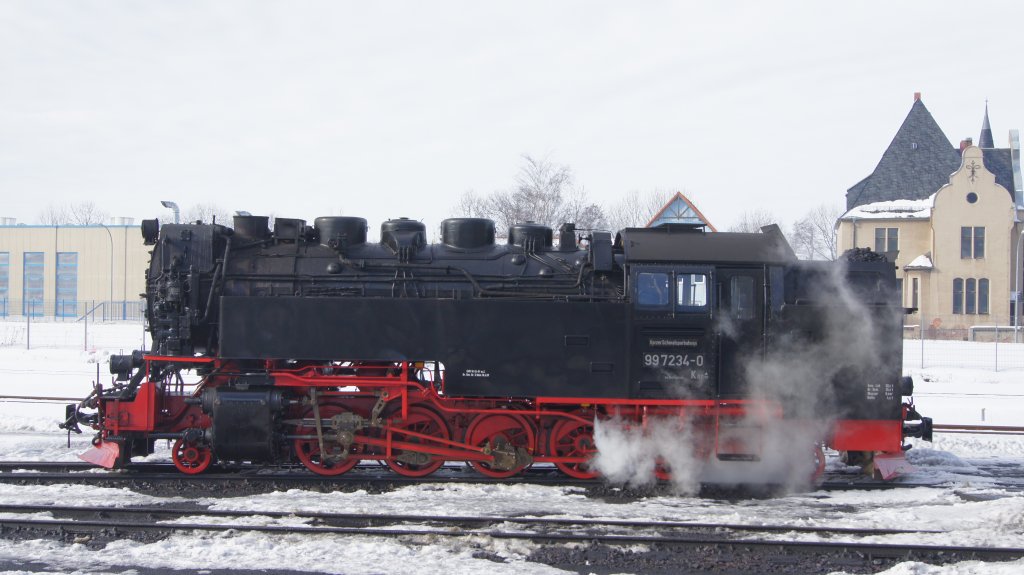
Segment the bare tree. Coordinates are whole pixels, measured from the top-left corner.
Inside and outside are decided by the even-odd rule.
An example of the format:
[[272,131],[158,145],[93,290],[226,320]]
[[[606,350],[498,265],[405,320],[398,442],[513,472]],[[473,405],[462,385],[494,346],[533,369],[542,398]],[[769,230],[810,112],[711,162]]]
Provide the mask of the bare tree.
[[551,227],[556,227],[562,223],[571,222],[576,224],[577,229],[604,229],[608,227],[604,210],[600,206],[589,201],[588,197],[583,187],[570,189],[566,194],[560,215],[556,222],[551,222]]
[[608,208],[606,212],[609,227],[613,232],[629,227],[645,227],[670,198],[674,194],[660,190],[653,190],[645,192],[634,190],[627,193],[620,201]]
[[770,212],[760,208],[756,209],[744,211],[740,216],[740,220],[726,230],[730,232],[755,233],[759,233],[762,227],[770,224],[777,223],[777,218]]
[[835,260],[837,256],[837,236],[835,228],[835,223],[842,213],[836,205],[822,204],[794,223],[789,238],[794,250],[801,259],[818,259]]
[[49,205],[39,214],[40,223],[47,225],[89,225],[102,224],[110,216],[98,208],[94,202],[88,201],[75,204]]
[[454,208],[458,215],[490,218],[494,220],[499,233],[505,233],[511,225],[521,222],[530,221],[556,228],[563,222],[574,222],[578,229],[605,228],[604,212],[600,206],[590,202],[583,187],[576,187],[571,169],[567,166],[555,164],[546,159],[539,160],[524,154],[522,165],[515,179],[515,187],[511,190],[497,191],[482,199],[471,191],[465,192]]
[[89,201],[73,205],[70,210],[70,215],[72,223],[78,225],[86,225],[99,224],[109,219],[109,215],[105,212],[100,210],[93,202]]
[[58,205],[50,204],[40,212],[38,218],[40,223],[44,225],[66,225],[69,221],[66,205]]
[[451,217],[491,217],[488,208],[488,200],[478,195],[472,190],[466,190],[462,195],[451,211]]
[[230,212],[215,204],[211,203],[201,203],[190,206],[183,219],[184,222],[192,222],[201,221],[205,223],[212,223],[214,222],[230,226],[233,220]]

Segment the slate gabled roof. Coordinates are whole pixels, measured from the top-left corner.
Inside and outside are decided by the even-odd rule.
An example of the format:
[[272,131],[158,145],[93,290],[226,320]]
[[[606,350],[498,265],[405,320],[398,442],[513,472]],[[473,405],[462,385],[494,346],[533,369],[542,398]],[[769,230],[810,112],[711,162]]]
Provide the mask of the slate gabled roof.
[[996,148],[994,143],[989,118],[987,102],[978,146],[983,149],[983,162],[986,169],[994,174],[996,183],[1004,187],[1009,192],[1011,199],[1014,198],[1014,175],[1010,148]]
[[925,199],[949,181],[949,176],[960,167],[960,155],[944,134],[919,98],[914,105],[876,167],[873,173],[849,189],[847,193],[847,209],[869,203],[902,199]]
[[986,169],[994,174],[996,183],[1004,187],[1009,193],[1012,200],[1014,193],[1013,169],[1012,165],[1011,152],[1009,148],[995,148],[991,149],[983,149],[983,162]]

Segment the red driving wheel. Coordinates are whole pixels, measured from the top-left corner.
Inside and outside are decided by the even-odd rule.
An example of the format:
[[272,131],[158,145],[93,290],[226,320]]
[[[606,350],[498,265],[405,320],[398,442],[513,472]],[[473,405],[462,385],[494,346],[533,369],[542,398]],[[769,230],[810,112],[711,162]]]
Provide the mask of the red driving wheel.
[[551,430],[549,444],[549,454],[555,457],[574,458],[583,458],[583,461],[566,462],[556,461],[555,466],[566,475],[578,479],[592,479],[597,477],[598,473],[590,468],[590,460],[597,451],[595,445],[593,424],[575,420],[568,419],[558,422]]
[[505,464],[482,461],[470,461],[469,465],[481,474],[495,478],[507,478],[513,476],[524,470],[528,463],[522,461],[517,455],[520,449],[530,450],[534,444],[535,434],[532,425],[524,418],[517,415],[505,414],[483,414],[472,422],[466,434],[468,444],[479,447],[489,446],[493,453],[505,459]]
[[[422,406],[411,406],[408,411],[408,417],[392,426],[391,440],[409,443],[421,443],[426,441],[422,438],[402,433],[402,430],[446,440],[450,439],[451,435],[448,427],[443,418],[432,409]],[[387,466],[400,475],[411,477],[422,477],[430,474],[442,467],[445,461],[443,457],[435,456],[426,456],[426,463],[414,463],[400,458],[404,450],[396,450],[391,458],[386,460]],[[393,415],[400,415],[400,411]]]
[[[338,405],[324,405],[319,407],[319,415],[322,423],[323,439],[323,451],[322,453],[315,425],[299,425],[294,433],[299,436],[294,440],[294,449],[297,457],[306,468],[317,474],[325,476],[337,476],[349,471],[360,462],[359,454],[363,452],[363,446],[354,442],[350,444],[348,452],[344,453],[344,447],[338,440],[337,435],[327,424],[330,419],[348,410]],[[311,409],[306,412],[304,419],[313,419],[314,415]]]

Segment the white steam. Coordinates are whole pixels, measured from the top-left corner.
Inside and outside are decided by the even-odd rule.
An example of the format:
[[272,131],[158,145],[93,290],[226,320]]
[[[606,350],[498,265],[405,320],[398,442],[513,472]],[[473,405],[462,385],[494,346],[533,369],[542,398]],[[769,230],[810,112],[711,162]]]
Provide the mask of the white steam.
[[[595,422],[595,441],[598,451],[591,465],[612,483],[640,486],[655,483],[657,466],[670,469],[673,489],[686,495],[698,492],[701,482],[736,484],[777,484],[795,488],[808,486],[820,461],[819,448],[848,404],[866,400],[862,382],[873,377],[882,385],[894,356],[888,331],[899,324],[898,308],[869,306],[851,287],[845,260],[822,268],[806,291],[814,300],[812,305],[793,307],[806,323],[795,324],[812,328],[771,334],[766,355],[755,348],[739,359],[747,386],[741,397],[754,402],[744,417],[712,419],[650,418],[644,423],[615,419]],[[738,337],[739,327],[723,312],[714,328],[724,337]],[[673,387],[681,400],[695,397],[692,384]],[[878,290],[876,301],[886,301],[885,284],[861,286],[857,289]],[[835,382],[851,381],[854,385],[836,394]],[[771,318],[777,325],[782,318]]]
[[616,418],[609,420],[596,420],[594,436],[597,452],[590,465],[612,483],[639,487],[654,484],[658,478],[655,470],[660,469],[670,474],[670,482],[676,492],[687,495],[694,494],[699,490],[701,473],[706,458],[696,456],[699,441],[685,420],[673,418],[652,418],[647,420],[645,425]]
[[[760,430],[762,473],[779,477],[787,485],[803,485],[811,475],[818,445],[825,441],[836,419],[842,418],[851,401],[865,401],[864,381],[875,377],[880,383],[885,374],[883,368],[893,357],[889,339],[884,336],[887,327],[900,322],[889,314],[898,314],[898,308],[869,306],[852,288],[847,273],[847,261],[841,261],[827,268],[828,272],[817,277],[810,292],[813,296],[812,321],[817,327],[810,335],[796,331],[776,337],[764,357],[753,355],[746,357],[743,368],[748,386],[746,394],[751,398],[776,403],[782,408],[783,418],[763,418],[751,413],[744,422]],[[838,394],[834,382],[852,381],[853,387]],[[877,290],[888,289],[883,285],[869,286]]]

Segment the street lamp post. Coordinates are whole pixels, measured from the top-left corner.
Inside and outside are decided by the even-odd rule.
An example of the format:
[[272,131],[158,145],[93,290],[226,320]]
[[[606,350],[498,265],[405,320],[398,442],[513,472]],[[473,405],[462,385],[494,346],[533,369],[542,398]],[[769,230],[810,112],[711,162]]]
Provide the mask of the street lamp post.
[[161,201],[161,204],[163,207],[171,209],[173,211],[174,219],[174,223],[177,224],[179,223],[179,216],[180,214],[178,205],[172,201]]
[[[110,259],[109,276],[110,284],[109,301],[111,306],[113,305],[114,283],[114,276],[113,272],[114,268],[114,246],[112,236],[112,234],[109,229],[105,224],[99,223],[107,233],[110,244]],[[107,309],[105,305],[103,309]]]

